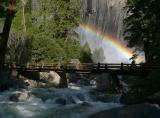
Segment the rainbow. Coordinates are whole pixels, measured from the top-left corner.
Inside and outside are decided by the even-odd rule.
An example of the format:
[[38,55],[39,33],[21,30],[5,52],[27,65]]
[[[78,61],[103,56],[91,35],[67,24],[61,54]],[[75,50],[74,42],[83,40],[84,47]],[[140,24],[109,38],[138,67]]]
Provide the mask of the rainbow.
[[[127,47],[126,44],[123,43],[119,40],[105,33],[102,33],[102,32],[91,25],[87,24],[81,24],[80,27],[83,31],[88,32],[94,34],[99,37],[99,39],[103,40],[108,43],[111,47],[112,48],[115,50],[122,56],[129,60],[132,56],[133,54],[133,50]],[[142,61],[145,59],[141,56],[137,58],[136,61],[138,63],[142,62]]]

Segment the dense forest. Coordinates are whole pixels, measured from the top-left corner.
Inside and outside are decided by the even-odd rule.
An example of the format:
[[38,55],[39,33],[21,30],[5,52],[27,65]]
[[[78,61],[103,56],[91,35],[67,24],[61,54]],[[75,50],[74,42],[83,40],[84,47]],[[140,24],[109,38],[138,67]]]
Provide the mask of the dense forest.
[[[73,0],[69,1],[63,0],[59,0],[55,1],[51,0],[41,0],[37,3],[33,3],[32,0],[16,0],[16,9],[13,14],[12,18],[8,18],[11,20],[13,17],[11,30],[8,42],[5,51],[5,62],[14,62],[18,64],[24,64],[28,62],[34,62],[38,63],[39,62],[48,63],[59,62],[59,61],[63,62],[67,62],[71,59],[80,59],[81,62],[88,62],[92,61],[91,56],[91,52],[88,44],[84,45],[84,47],[80,45],[78,38],[78,34],[75,32],[75,28],[80,24],[80,7],[77,2]],[[10,8],[6,9],[8,1],[4,0],[5,1],[1,1],[1,16],[7,20],[7,12]],[[15,2],[15,0],[11,0],[8,2]]]

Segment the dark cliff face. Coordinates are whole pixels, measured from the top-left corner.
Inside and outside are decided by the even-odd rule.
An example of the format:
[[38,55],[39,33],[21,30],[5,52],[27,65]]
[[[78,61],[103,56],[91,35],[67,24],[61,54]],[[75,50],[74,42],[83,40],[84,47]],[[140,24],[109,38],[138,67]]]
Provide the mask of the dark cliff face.
[[125,1],[127,0],[78,0],[80,3],[82,7],[81,12],[81,16],[84,22],[87,23],[92,24],[94,26],[99,28],[103,32],[114,36],[118,38],[122,38],[123,30],[123,20],[126,15],[125,10],[124,12]]

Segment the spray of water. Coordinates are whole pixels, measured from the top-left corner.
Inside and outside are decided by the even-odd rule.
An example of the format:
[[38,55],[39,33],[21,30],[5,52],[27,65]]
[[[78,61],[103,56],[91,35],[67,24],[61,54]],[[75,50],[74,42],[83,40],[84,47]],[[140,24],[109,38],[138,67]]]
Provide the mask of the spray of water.
[[[97,29],[97,31],[100,31],[101,33],[109,35],[113,37],[118,41],[124,44],[124,46],[126,46],[126,42],[122,39],[124,39],[123,32],[123,20],[126,16],[126,12],[124,9],[124,5],[125,7],[126,0],[78,0],[81,5],[81,17],[84,23],[89,25]],[[116,63],[121,62],[126,62],[130,63],[129,58],[123,57],[125,56],[118,54],[120,53],[116,51],[108,44],[98,36],[94,33],[87,32],[80,28],[78,28],[78,32],[79,32],[82,45],[84,45],[87,41],[89,45],[93,54],[94,55],[96,51],[94,50],[102,50],[99,48],[102,48],[104,53],[101,54],[105,54],[101,57],[105,56],[105,59],[103,60],[97,60],[100,62]],[[92,59],[98,61],[96,60],[98,59],[94,58]],[[97,56],[93,56],[93,57],[97,57]]]

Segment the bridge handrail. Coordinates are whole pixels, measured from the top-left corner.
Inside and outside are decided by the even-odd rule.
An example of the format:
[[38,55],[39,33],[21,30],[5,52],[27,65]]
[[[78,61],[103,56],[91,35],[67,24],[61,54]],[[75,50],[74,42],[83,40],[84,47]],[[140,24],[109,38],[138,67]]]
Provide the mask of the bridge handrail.
[[156,69],[160,69],[160,65],[158,64],[131,64],[119,63],[121,64],[115,63],[77,63],[79,64],[73,63],[67,63],[69,64],[63,63],[28,63],[24,65],[20,65],[13,63],[9,63],[11,64],[4,64],[4,66],[8,66],[10,68],[14,69],[18,69],[35,70],[41,69],[46,70],[76,70],[83,71],[100,70],[122,70],[120,71],[127,70],[147,70]]

